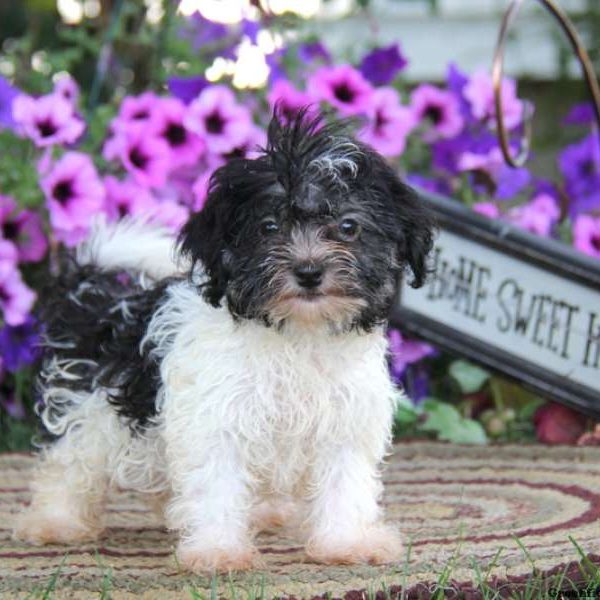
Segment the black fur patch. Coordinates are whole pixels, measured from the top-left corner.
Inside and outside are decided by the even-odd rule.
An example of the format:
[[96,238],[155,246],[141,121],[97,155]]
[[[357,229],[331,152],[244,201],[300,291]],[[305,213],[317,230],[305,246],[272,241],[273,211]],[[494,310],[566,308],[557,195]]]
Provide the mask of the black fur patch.
[[[150,357],[151,347],[139,348],[150,319],[165,295],[165,290],[170,281],[166,280],[149,290],[144,290],[128,274],[102,271],[93,266],[81,266],[69,259],[64,265],[60,276],[54,279],[42,295],[41,319],[44,324],[44,354],[43,361],[45,368],[55,358],[61,361],[72,359],[80,362],[68,371],[77,375],[75,379],[66,378],[47,380],[44,368],[40,376],[40,387],[55,387],[88,392],[99,386],[107,388],[109,401],[132,430],[136,431],[146,426],[156,413],[155,400],[159,382],[158,364]],[[67,405],[49,406],[50,415],[57,416],[70,409]]]

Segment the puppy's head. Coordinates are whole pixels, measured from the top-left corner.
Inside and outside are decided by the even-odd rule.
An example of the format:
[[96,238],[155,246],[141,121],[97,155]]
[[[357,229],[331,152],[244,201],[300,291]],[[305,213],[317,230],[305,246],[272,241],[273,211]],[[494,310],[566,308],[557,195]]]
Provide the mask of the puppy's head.
[[201,263],[208,276],[202,290],[207,301],[217,307],[225,297],[229,309],[236,318],[258,319],[267,324],[281,325],[291,321],[307,326],[326,325],[339,331],[354,328],[367,330],[386,319],[400,275],[405,268],[412,270],[412,286],[422,286],[426,273],[426,257],[432,245],[431,218],[413,191],[401,182],[392,168],[373,150],[353,139],[343,123],[325,124],[323,120],[301,112],[294,120],[285,123],[276,114],[269,127],[267,148],[258,159],[233,159],[214,173],[204,209],[190,219],[181,234],[181,250],[194,264]]

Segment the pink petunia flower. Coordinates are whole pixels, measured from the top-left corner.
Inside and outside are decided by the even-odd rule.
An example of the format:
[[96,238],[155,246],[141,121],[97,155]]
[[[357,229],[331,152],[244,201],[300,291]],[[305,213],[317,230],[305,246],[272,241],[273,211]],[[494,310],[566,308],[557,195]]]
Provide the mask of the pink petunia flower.
[[102,155],[108,160],[118,159],[126,169],[140,185],[155,188],[164,186],[171,167],[171,155],[169,146],[165,140],[149,132],[147,127],[139,123],[131,123],[119,130],[117,134],[105,143]]
[[507,215],[507,219],[513,224],[534,234],[546,237],[550,235],[555,224],[560,216],[560,211],[553,197],[547,194],[539,194],[530,203],[511,209]]
[[18,211],[16,201],[11,197],[0,195],[0,231],[3,238],[14,243],[18,252],[18,260],[28,262],[37,262],[45,256],[47,249],[47,242],[43,230],[41,218],[36,212],[28,210]]
[[318,101],[324,101],[335,107],[342,115],[347,116],[367,113],[371,103],[374,89],[359,71],[349,65],[325,66],[320,68],[310,76],[307,87],[309,95]]
[[205,151],[205,144],[197,134],[189,130],[183,122],[188,109],[180,100],[173,98],[163,98],[157,106],[152,118],[153,124],[158,136],[166,142],[171,151],[171,162],[172,168],[176,168],[195,164]]
[[74,78],[69,75],[64,75],[57,79],[54,84],[53,93],[62,97],[74,106],[76,105],[79,98],[80,92],[79,87]]
[[269,92],[267,98],[272,111],[277,106],[280,114],[288,121],[294,118],[301,109],[309,107],[315,103],[315,99],[309,94],[295,88],[291,82],[285,79],[277,79],[274,83]]
[[573,230],[574,236],[574,246],[579,250],[593,257],[600,258],[600,217],[593,217],[589,215],[579,215],[575,221]]
[[20,272],[17,267],[16,262],[17,253],[15,247],[11,243],[4,240],[0,240],[0,307],[5,321],[8,325],[17,326],[24,323],[32,307],[36,297],[35,293],[26,286],[22,280]]
[[106,176],[103,181],[106,192],[105,210],[108,217],[109,221],[115,221],[127,216],[131,216],[142,217],[151,213],[155,210],[157,202],[156,199],[146,187],[141,186],[132,179],[127,179],[122,181],[112,176]]
[[119,113],[112,123],[113,128],[117,131],[124,126],[126,127],[132,123],[141,123],[148,122],[155,114],[162,99],[152,92],[146,92],[138,96],[128,96],[124,98],[120,106]]
[[63,242],[68,246],[74,246],[85,238],[95,217],[103,211],[105,195],[104,187],[89,156],[78,152],[68,152],[56,163],[48,174],[41,179],[41,185],[45,194],[49,211],[51,224],[57,239]]
[[359,138],[385,156],[399,156],[405,149],[407,137],[415,125],[413,113],[410,109],[401,105],[398,93],[392,88],[379,88],[374,91],[372,103],[369,112],[369,120],[367,124],[359,133]]
[[154,209],[149,215],[149,222],[160,224],[176,234],[187,221],[189,217],[189,210],[174,199],[166,199],[156,204]]
[[[471,111],[474,117],[483,121],[491,121],[495,119],[496,111],[492,78],[486,70],[480,70],[473,74],[463,89],[463,96],[470,103]],[[509,129],[513,129],[520,125],[523,119],[524,105],[517,97],[517,86],[514,80],[505,77],[502,83],[501,98],[502,96],[505,125]]]
[[205,89],[200,94],[189,106],[189,110],[184,120],[184,125],[204,139],[209,154],[221,154],[233,151],[238,146],[242,144],[252,126],[252,120],[251,115],[247,108],[238,104],[232,91],[223,85],[216,85]]
[[433,141],[440,138],[451,138],[459,134],[464,125],[464,120],[461,114],[459,102],[452,93],[428,84],[424,84],[417,87],[411,95],[411,107],[416,123],[424,122],[430,129],[426,130],[424,137],[427,141]]
[[72,103],[58,94],[49,94],[38,98],[24,95],[18,96],[13,102],[13,117],[21,132],[28,137],[39,147],[44,147],[56,144],[71,144],[79,138],[85,129],[85,123],[75,114]]
[[480,202],[473,204],[472,209],[477,213],[492,219],[496,219],[500,216],[500,212],[497,206],[490,202]]
[[399,331],[394,329],[388,332],[389,353],[391,362],[391,369],[394,375],[398,378],[401,376],[409,365],[418,362],[424,358],[435,353],[435,349],[427,343],[414,340],[405,340]]
[[194,203],[192,207],[193,212],[197,212],[202,210],[208,196],[208,192],[211,176],[214,171],[209,169],[203,172],[195,181],[192,188],[194,196]]
[[267,143],[267,136],[265,131],[252,123],[246,133],[236,146],[229,151],[216,156],[211,157],[210,164],[214,166],[219,166],[224,163],[233,158],[240,158],[255,159],[261,154],[260,149],[265,147]]

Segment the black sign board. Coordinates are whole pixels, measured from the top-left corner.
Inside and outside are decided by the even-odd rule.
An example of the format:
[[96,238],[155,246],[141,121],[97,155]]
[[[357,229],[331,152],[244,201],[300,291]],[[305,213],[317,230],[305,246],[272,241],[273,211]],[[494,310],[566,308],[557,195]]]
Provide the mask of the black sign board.
[[432,256],[432,274],[423,289],[415,290],[403,282],[392,316],[392,324],[450,352],[464,356],[514,378],[543,395],[565,403],[594,416],[600,416],[600,262],[556,241],[529,234],[506,223],[485,218],[452,199],[423,194],[423,201],[429,204],[437,215],[439,233]]

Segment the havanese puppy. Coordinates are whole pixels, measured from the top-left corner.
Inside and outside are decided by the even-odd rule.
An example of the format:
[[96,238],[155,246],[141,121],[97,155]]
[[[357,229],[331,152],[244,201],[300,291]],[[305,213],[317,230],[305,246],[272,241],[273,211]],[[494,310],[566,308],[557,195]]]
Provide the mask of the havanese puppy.
[[48,437],[32,485],[32,503],[16,524],[15,537],[31,543],[74,543],[96,538],[102,532],[105,497],[110,485],[145,492],[162,503],[167,526],[178,533],[177,560],[193,572],[251,569],[259,559],[252,537],[261,529],[296,518],[309,558],[326,563],[386,563],[400,558],[401,538],[382,518],[380,465],[389,446],[397,393],[387,371],[385,325],[401,275],[410,268],[412,286],[423,284],[432,237],[431,218],[414,193],[376,152],[351,137],[344,123],[329,124],[305,111],[291,121],[275,116],[268,130],[268,145],[256,159],[233,159],[214,173],[204,210],[192,216],[180,235],[175,259],[174,242],[163,232],[135,222],[99,228],[63,269],[45,300],[45,357],[40,377],[41,419]]

